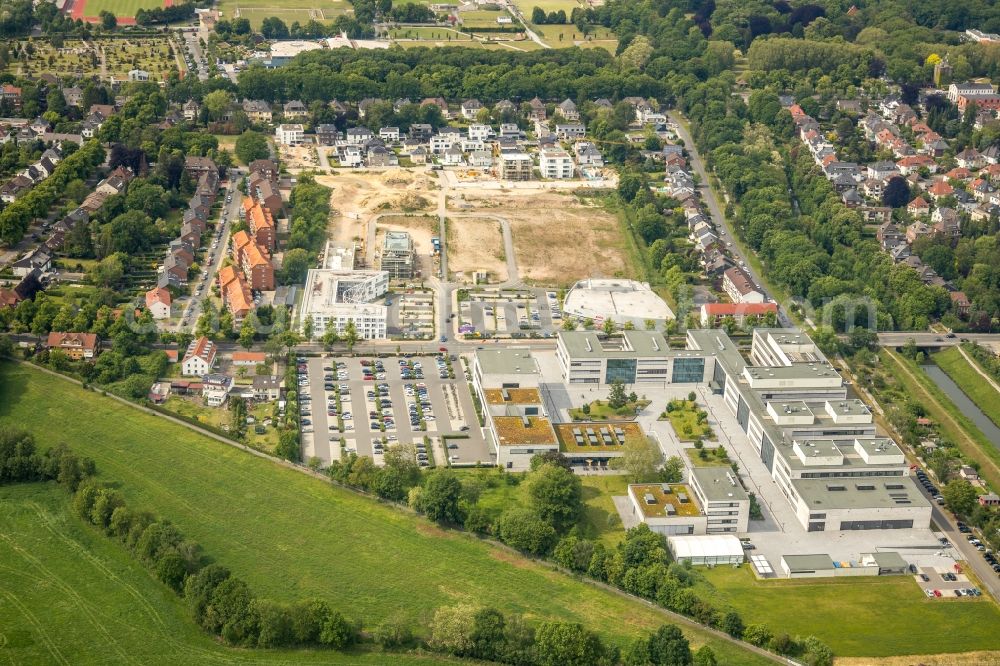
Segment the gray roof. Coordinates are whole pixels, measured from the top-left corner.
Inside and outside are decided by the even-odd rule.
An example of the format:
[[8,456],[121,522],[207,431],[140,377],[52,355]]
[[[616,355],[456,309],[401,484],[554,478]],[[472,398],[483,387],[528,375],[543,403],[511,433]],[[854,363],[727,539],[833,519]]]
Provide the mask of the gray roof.
[[529,350],[509,349],[483,349],[476,351],[476,357],[484,374],[517,374],[530,375],[539,373],[537,363]]
[[728,467],[693,467],[690,475],[697,480],[697,484],[701,489],[708,502],[742,501],[750,499],[738,481],[732,482],[730,478],[736,479]]
[[922,495],[911,477],[860,477],[856,478],[812,479],[792,479],[792,485],[810,511],[820,511],[832,509],[897,508],[905,507],[922,508],[930,505]]

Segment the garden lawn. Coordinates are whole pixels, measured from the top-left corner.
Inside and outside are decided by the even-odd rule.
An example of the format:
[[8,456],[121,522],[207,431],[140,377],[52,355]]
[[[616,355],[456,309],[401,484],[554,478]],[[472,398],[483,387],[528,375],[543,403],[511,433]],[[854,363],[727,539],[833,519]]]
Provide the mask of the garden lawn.
[[[250,455],[155,416],[149,415],[26,366],[0,363],[0,423],[31,427],[41,448],[67,441],[78,453],[95,458],[100,477],[117,484],[131,507],[151,510],[175,523],[186,536],[203,545],[206,553],[244,579],[262,596],[287,601],[317,596],[369,627],[388,617],[406,621],[423,634],[437,607],[464,602],[492,605],[508,612],[519,612],[532,622],[550,619],[579,622],[622,647],[666,622],[664,615],[646,605],[584,583],[462,533],[442,530],[431,523],[269,461]],[[721,663],[764,664],[763,659],[713,639],[708,639]],[[703,634],[686,630],[696,645],[706,641]]]
[[71,513],[69,493],[52,482],[0,487],[0,581],[0,627],[4,628],[0,653],[11,664],[204,664],[378,664],[387,662],[417,665],[441,664],[442,659],[398,654],[355,653],[347,655],[330,651],[252,651],[227,649],[196,628],[183,601],[154,579],[120,544],[105,537]]
[[837,656],[859,656],[880,657],[893,655],[962,652],[1000,649],[1000,611],[995,603],[984,597],[973,599],[927,599],[911,576],[890,576],[834,579],[757,581],[747,565],[740,568],[718,567],[711,570],[700,570],[714,587],[714,597],[736,608],[746,623],[763,622],[775,633],[786,632],[793,636],[815,635],[830,646]]
[[933,355],[932,360],[959,385],[963,392],[995,423],[1000,427],[1000,393],[982,377],[970,363],[962,355],[957,347],[953,347]]

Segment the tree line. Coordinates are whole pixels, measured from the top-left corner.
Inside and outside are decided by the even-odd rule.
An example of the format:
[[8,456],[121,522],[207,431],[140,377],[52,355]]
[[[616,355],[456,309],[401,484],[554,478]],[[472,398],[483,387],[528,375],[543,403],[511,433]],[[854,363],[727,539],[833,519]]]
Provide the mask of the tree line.
[[45,217],[54,203],[64,194],[66,186],[69,182],[78,179],[85,179],[91,175],[94,169],[104,161],[105,153],[99,141],[91,140],[84,143],[78,150],[61,161],[50,176],[36,185],[26,194],[4,208],[0,213],[0,239],[6,246],[12,246],[19,242],[34,219]]
[[[384,467],[376,467],[370,457],[353,454],[331,464],[327,471],[332,481],[366,491],[391,502],[406,502],[413,509],[443,526],[459,527],[484,537],[492,537],[530,556],[550,559],[564,569],[611,585],[705,624],[784,655],[797,656],[816,666],[832,663],[832,654],[827,646],[813,637],[801,639],[773,632],[762,624],[746,626],[739,613],[714,606],[693,591],[700,578],[689,566],[672,561],[664,536],[653,532],[643,523],[629,530],[617,547],[609,548],[602,542],[581,536],[582,488],[580,478],[571,471],[568,460],[559,453],[540,454],[533,457],[529,473],[522,475],[499,472],[489,483],[525,486],[528,501],[498,510],[479,501],[485,489],[481,478],[460,479],[452,470],[440,469],[424,474],[416,464],[412,447],[398,445],[387,448]],[[676,482],[676,477],[667,478],[667,470],[653,471],[651,478]]]

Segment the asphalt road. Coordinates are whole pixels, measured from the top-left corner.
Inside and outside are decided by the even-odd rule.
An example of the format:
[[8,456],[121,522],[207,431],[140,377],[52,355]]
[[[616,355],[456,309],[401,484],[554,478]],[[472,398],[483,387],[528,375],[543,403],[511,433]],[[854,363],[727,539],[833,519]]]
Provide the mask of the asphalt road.
[[970,566],[972,571],[982,584],[981,591],[990,593],[994,599],[1000,600],[1000,579],[982,557],[983,553],[980,552],[968,542],[965,535],[958,531],[956,523],[950,512],[942,509],[935,502],[921,486],[921,490],[932,504],[932,520],[949,539],[959,553],[961,557],[955,559],[964,559],[966,563],[963,567],[967,570]]
[[884,346],[902,346],[912,339],[917,346],[927,346],[942,347],[959,345],[963,340],[976,342],[982,345],[1000,345],[1000,334],[963,333],[953,338],[949,338],[942,334],[933,332],[904,331],[900,332],[878,332],[878,343]]
[[[705,203],[722,240],[726,242],[726,250],[730,257],[746,271],[768,299],[774,300],[760,276],[752,269],[748,258],[735,240],[736,235],[723,213],[723,209],[714,191],[709,185],[709,176],[693,139],[682,122],[683,118],[678,113],[671,111],[667,115],[675,125],[678,136],[683,140],[690,159],[691,166],[699,176],[701,181],[698,187],[701,198]],[[789,327],[794,326],[783,305],[778,302],[778,315],[780,326]]]
[[[184,305],[183,314],[180,321],[177,325],[177,330],[193,329],[201,312],[201,302],[211,294],[211,286],[224,260],[229,242],[229,235],[232,222],[237,219],[242,197],[236,186],[236,182],[242,177],[242,173],[236,170],[231,170],[229,177],[229,184],[220,196],[225,197],[232,193],[232,201],[224,203],[220,215],[222,233],[218,237],[218,246],[213,250],[210,244],[206,251],[214,257],[209,263],[203,264],[203,268],[207,269],[207,275],[203,279],[200,275],[190,284],[195,290],[200,285],[203,289],[199,295],[196,291]],[[212,235],[213,243],[217,236]]]

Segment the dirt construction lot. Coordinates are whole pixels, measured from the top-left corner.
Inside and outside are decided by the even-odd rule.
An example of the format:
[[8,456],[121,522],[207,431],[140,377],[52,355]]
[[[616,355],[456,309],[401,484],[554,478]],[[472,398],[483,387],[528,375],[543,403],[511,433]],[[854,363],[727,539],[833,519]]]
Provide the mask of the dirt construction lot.
[[317,182],[332,188],[331,203],[333,212],[330,233],[332,240],[347,241],[354,239],[364,239],[366,235],[365,226],[372,215],[381,212],[430,212],[436,207],[437,180],[425,173],[400,169],[394,169],[388,171],[361,173],[356,172],[317,176]]
[[481,212],[502,216],[510,220],[518,270],[522,280],[545,285],[570,285],[577,280],[589,277],[611,277],[629,275],[631,268],[626,247],[627,238],[617,219],[601,208],[581,203],[575,196],[553,192],[523,191],[512,190],[499,197],[495,193],[487,197],[464,192],[464,201],[470,208],[463,208],[462,212]]
[[487,271],[491,282],[502,282],[508,279],[505,261],[501,227],[499,220],[491,219],[449,217],[447,222],[448,236],[447,250],[449,271],[455,273],[465,273],[465,279],[471,282],[473,271]]

